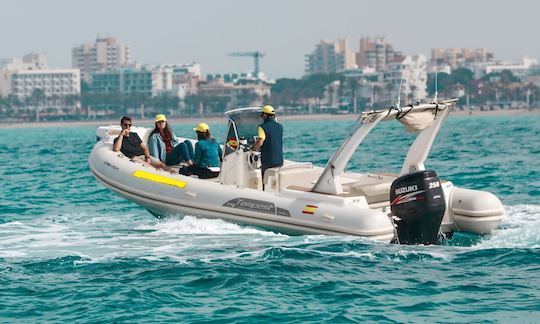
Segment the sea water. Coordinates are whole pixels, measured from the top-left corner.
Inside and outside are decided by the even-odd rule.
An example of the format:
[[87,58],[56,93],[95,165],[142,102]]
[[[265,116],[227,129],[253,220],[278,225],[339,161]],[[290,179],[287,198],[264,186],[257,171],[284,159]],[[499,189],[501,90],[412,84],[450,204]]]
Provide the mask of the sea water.
[[[139,206],[117,196],[99,184],[90,174],[87,159],[95,140],[95,127],[0,129],[0,322],[340,322],[363,321],[434,322],[540,322],[540,115],[494,117],[449,117],[435,142],[426,166],[459,186],[493,192],[503,201],[507,215],[499,229],[487,236],[457,233],[452,240],[441,246],[405,246],[385,244],[354,237],[324,236],[289,236],[258,228],[241,226],[220,220],[201,219],[190,216],[158,220]],[[285,121],[285,158],[299,161],[310,161],[323,166],[353,125],[353,120],[314,121]],[[349,165],[350,170],[398,172],[412,136],[385,124],[362,145]],[[193,125],[173,125],[177,135],[191,137]],[[222,141],[225,124],[211,124],[215,137]]]

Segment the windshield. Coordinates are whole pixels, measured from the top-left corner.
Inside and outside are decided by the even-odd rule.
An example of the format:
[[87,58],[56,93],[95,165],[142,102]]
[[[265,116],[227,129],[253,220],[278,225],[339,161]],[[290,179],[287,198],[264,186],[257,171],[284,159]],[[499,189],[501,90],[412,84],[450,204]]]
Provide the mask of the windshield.
[[260,112],[260,107],[252,107],[250,108],[244,108],[232,110],[225,113],[226,117],[229,119],[229,123],[226,141],[226,150],[225,155],[226,155],[236,150],[240,139],[244,139],[250,142],[257,136],[257,126],[261,123]]

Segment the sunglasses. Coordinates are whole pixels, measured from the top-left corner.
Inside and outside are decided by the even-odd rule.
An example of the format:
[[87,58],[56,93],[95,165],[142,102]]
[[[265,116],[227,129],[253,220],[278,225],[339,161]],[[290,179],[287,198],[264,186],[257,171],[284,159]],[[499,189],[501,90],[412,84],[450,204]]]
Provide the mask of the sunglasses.
[[123,126],[127,127],[131,127],[133,125],[131,123],[127,124],[129,123],[124,123]]

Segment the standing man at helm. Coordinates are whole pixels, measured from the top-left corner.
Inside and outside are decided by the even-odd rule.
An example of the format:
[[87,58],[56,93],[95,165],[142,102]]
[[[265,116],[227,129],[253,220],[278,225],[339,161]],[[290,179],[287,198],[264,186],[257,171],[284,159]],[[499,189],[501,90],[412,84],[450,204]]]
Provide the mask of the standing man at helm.
[[261,150],[261,172],[263,183],[263,191],[264,189],[264,174],[266,169],[277,167],[281,167],[283,164],[283,126],[275,120],[275,109],[269,105],[265,105],[261,111],[261,117],[264,121],[258,127],[258,138],[253,146],[253,150]]

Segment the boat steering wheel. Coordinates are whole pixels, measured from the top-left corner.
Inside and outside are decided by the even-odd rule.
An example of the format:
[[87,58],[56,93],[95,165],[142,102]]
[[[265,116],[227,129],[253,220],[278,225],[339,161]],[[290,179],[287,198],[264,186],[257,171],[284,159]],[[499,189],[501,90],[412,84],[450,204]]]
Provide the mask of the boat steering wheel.
[[248,155],[248,163],[251,168],[255,170],[261,168],[261,156],[260,158],[261,153],[256,151],[250,151],[250,153]]

